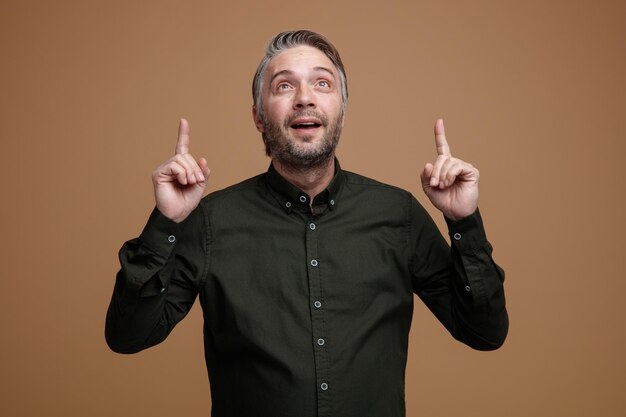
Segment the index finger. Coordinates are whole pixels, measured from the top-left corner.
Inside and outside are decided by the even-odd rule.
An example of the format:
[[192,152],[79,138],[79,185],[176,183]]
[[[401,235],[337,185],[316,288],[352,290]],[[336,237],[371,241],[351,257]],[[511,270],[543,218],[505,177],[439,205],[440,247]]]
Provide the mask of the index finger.
[[447,156],[451,156],[450,148],[447,142],[445,135],[445,131],[443,121],[442,119],[437,119],[434,129],[436,146],[438,155]]
[[179,124],[178,139],[176,147],[176,154],[185,154],[189,153],[189,124],[187,120],[181,117]]

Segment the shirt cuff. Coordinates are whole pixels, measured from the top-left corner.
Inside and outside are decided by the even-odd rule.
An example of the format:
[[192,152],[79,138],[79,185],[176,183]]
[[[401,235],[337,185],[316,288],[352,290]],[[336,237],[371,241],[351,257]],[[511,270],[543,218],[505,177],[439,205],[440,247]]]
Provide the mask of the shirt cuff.
[[461,253],[466,252],[473,252],[475,249],[483,247],[487,241],[483,223],[479,210],[477,208],[474,213],[462,219],[455,221],[445,218],[448,227],[451,244],[455,246]]
[[152,252],[165,259],[169,257],[175,246],[181,229],[179,224],[166,217],[155,207],[150,216],[148,221],[141,234],[140,239],[143,245]]

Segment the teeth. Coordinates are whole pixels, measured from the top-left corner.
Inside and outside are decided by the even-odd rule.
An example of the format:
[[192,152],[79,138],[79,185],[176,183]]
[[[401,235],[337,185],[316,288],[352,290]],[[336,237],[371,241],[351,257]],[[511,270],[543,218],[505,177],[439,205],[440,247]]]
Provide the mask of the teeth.
[[310,127],[314,127],[319,126],[319,124],[315,122],[305,122],[301,123],[298,123],[291,126],[294,128],[299,128]]

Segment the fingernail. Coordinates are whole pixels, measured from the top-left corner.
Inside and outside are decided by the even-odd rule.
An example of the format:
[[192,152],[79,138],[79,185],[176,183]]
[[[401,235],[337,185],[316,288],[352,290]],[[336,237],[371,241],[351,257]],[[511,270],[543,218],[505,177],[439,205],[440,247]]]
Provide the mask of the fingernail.
[[436,177],[431,177],[430,181],[430,185],[432,186],[436,186],[437,185],[437,181]]
[[196,175],[196,176],[200,182],[204,182],[205,181],[205,177],[204,176],[201,172],[197,172]]

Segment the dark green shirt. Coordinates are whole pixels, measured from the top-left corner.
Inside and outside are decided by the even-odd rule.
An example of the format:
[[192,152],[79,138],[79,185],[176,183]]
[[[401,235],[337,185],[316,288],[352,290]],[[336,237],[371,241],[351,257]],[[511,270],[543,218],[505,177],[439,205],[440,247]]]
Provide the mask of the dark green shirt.
[[155,209],[140,237],[125,243],[120,252],[121,265],[107,317],[105,338],[113,351],[133,353],[161,342],[187,313],[198,295],[203,309],[206,362],[210,379],[213,417],[387,417],[405,416],[404,383],[409,333],[415,292],[455,338],[478,350],[498,349],[507,335],[508,323],[503,288],[504,272],[493,262],[479,213],[449,224],[452,245],[451,249],[425,211],[410,193],[340,169],[336,162],[336,175],[328,188],[314,199],[312,210],[308,196],[284,180],[271,166],[268,172],[205,197],[195,211],[180,225],[170,221]]

